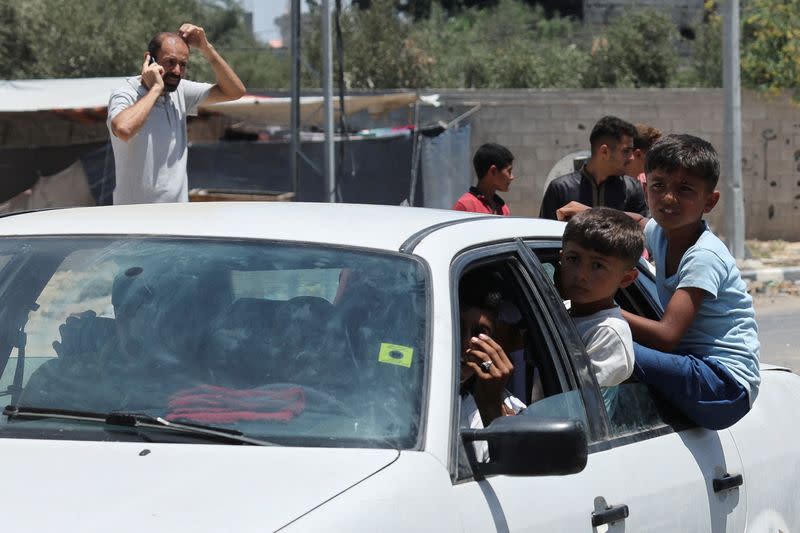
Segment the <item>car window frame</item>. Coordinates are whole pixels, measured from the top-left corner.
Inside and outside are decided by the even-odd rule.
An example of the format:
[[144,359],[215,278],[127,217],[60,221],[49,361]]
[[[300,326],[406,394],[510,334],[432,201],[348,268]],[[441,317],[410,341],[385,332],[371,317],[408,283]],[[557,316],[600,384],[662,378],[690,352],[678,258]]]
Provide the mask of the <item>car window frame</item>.
[[[510,263],[517,283],[524,292],[520,298],[526,301],[534,318],[545,325],[546,331],[539,333],[555,353],[548,353],[556,370],[563,392],[578,391],[584,404],[590,441],[602,441],[607,435],[605,414],[599,389],[592,390],[580,386],[581,379],[595,379],[588,367],[588,357],[584,377],[579,379],[568,359],[568,351],[558,330],[562,322],[574,328],[567,314],[556,323],[551,319],[552,307],[548,303],[552,296],[543,297],[540,293],[542,284],[534,280],[527,265],[530,259],[524,257],[526,247],[519,238],[509,241],[482,244],[462,251],[455,255],[450,266],[450,277],[451,335],[454,340],[452,353],[454,369],[459,369],[460,315],[458,311],[458,293],[459,281],[467,268],[494,263]],[[460,423],[459,380],[454,376],[451,394],[454,400],[451,404],[450,442],[448,456],[448,468],[453,484],[471,481],[473,477],[459,477],[458,466],[460,435]],[[544,285],[546,291],[556,294],[548,280],[549,287]],[[539,263],[539,275],[546,278],[546,274]],[[558,303],[563,309],[563,304],[559,297]],[[538,259],[528,251],[537,263]]]
[[[605,421],[607,430],[605,439],[589,443],[589,454],[622,446],[698,427],[679,413],[663,409],[663,402],[656,402],[661,423],[623,435],[612,435],[612,426],[605,408],[601,407],[601,414]],[[639,292],[629,297],[636,299],[639,305],[650,305],[649,312],[653,318],[660,318],[662,314],[661,307],[656,295],[650,292],[638,277],[628,288],[622,290],[628,293]],[[553,239],[521,239],[524,247],[535,260],[545,278],[545,282],[552,287],[552,291],[560,299],[551,281],[547,277],[534,251],[536,249],[560,250],[562,246],[562,241]],[[649,281],[654,284],[655,278],[647,262],[641,259],[637,267],[642,275]],[[580,362],[583,358],[589,365],[589,358],[578,334],[579,348],[584,357],[572,359],[576,362]],[[570,318],[565,330],[571,330],[578,335]],[[592,372],[591,382],[599,395],[599,388]],[[564,314],[569,317],[565,307]]]

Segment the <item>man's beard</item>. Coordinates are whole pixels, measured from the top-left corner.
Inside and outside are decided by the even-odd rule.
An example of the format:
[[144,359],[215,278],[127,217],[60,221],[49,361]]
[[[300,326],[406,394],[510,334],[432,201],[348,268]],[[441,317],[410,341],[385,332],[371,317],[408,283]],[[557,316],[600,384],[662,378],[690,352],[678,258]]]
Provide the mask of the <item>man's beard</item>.
[[177,88],[181,80],[181,77],[172,75],[168,75],[163,78],[164,84],[164,90],[167,92],[174,92]]

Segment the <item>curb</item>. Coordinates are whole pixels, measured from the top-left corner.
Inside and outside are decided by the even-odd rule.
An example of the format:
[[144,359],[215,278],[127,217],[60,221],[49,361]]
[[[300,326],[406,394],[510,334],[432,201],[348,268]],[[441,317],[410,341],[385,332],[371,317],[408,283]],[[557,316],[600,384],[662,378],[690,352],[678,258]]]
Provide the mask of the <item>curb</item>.
[[763,268],[752,270],[747,270],[741,271],[741,275],[744,280],[750,282],[754,281],[761,282],[767,282],[780,283],[786,281],[790,281],[795,282],[800,281],[800,267],[785,267],[783,268]]

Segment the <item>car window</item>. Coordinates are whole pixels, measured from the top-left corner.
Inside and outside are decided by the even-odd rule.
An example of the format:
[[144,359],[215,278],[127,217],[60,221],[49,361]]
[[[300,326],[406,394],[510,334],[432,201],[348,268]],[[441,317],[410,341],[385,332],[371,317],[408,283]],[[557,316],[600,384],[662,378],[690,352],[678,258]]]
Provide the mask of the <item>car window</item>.
[[300,296],[314,296],[323,298],[330,302],[334,301],[339,284],[342,268],[312,268],[314,269],[254,271],[231,271],[231,279],[234,298],[254,298],[286,300]]
[[[0,253],[11,257],[0,283],[0,392],[15,407],[100,413],[132,412],[175,421],[211,425],[279,444],[308,446],[411,448],[418,443],[427,352],[427,270],[419,261],[404,255],[321,246],[281,244],[272,242],[161,238],[33,238],[0,238]],[[0,437],[142,439],[136,432],[114,432],[55,417],[37,420],[18,418],[0,419]],[[176,438],[147,435],[147,439]]]
[[[670,407],[659,400],[646,385],[639,382],[633,376],[621,384],[615,387],[604,388],[601,392],[608,422],[609,435],[611,439],[634,435],[658,428],[662,428],[669,423],[682,426],[686,423]],[[639,267],[640,273],[636,282],[625,289],[619,291],[616,298],[618,305],[624,309],[656,320],[662,313],[655,297],[654,284],[646,263],[642,262]],[[557,284],[558,248],[532,245],[532,249],[547,273],[552,273],[550,279]]]
[[[562,357],[551,330],[552,326],[543,319],[547,312],[533,296],[534,288],[525,276],[524,269],[514,254],[495,257],[483,257],[465,266],[458,274],[457,289],[452,306],[461,313],[471,305],[476,291],[481,294],[485,291],[498,294],[501,298],[494,315],[496,317],[493,337],[504,349],[514,368],[506,386],[506,404],[524,416],[555,417],[581,420],[587,428],[587,412],[582,397],[564,371]],[[461,383],[459,421],[460,427],[482,427],[483,422],[474,397],[475,375]],[[478,457],[487,458],[486,442],[475,442],[472,449],[468,449],[459,441],[459,478],[470,477],[469,459],[472,452]],[[465,348],[462,344],[462,335],[458,331],[455,356],[460,361]],[[457,322],[459,330],[464,328],[463,319]],[[479,287],[474,290],[465,289],[465,285]]]

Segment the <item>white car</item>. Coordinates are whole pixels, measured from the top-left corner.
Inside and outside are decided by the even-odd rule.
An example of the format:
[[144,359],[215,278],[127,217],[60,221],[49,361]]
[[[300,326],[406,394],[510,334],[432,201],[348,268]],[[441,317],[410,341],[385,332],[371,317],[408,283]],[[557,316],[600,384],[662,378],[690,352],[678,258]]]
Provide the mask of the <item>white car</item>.
[[[785,369],[762,364],[762,386],[752,411],[728,431],[698,429],[633,378],[619,386],[614,412],[608,413],[577,332],[552,282],[563,223],[401,207],[275,203],[204,203],[53,210],[0,218],[0,388],[6,406],[0,419],[0,454],[7,459],[1,471],[4,531],[539,531],[800,532],[800,377]],[[518,416],[499,417],[484,430],[460,425],[460,335],[458,289],[461,277],[477,270],[492,278],[518,313],[512,322],[523,339],[508,388],[529,406]],[[659,313],[645,263],[637,282],[618,296],[620,306],[653,317]],[[490,461],[476,461],[472,441],[488,442]]]

